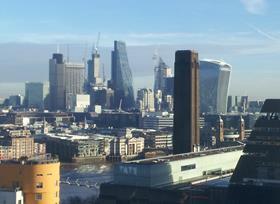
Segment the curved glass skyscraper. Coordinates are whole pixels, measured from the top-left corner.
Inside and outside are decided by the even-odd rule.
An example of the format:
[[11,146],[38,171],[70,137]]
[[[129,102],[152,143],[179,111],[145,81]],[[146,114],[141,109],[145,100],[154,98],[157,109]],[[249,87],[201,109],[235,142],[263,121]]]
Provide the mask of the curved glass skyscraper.
[[129,66],[125,43],[120,41],[114,41],[114,51],[112,51],[112,70],[111,75],[112,73],[111,85],[114,90],[115,95],[115,107],[119,107],[121,104],[121,108],[127,110],[135,107],[134,94],[133,87],[132,74],[131,70]]
[[209,59],[200,61],[200,108],[201,112],[208,113],[226,113],[227,100],[229,85],[231,69],[233,68],[228,64],[222,61]]

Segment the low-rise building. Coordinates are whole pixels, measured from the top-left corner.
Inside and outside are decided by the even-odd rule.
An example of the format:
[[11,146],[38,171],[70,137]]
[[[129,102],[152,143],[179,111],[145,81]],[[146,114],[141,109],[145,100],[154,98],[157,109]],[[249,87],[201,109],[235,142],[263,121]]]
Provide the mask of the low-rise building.
[[169,127],[173,127],[173,115],[171,114],[167,114],[169,115],[147,115],[142,118],[142,123],[140,127],[144,129],[151,129],[158,130]]
[[109,150],[110,145],[111,137],[102,135],[81,136],[65,134],[61,134],[57,135],[53,134],[49,134],[44,137],[40,140],[44,143],[46,143],[46,151],[49,153],[54,154],[59,156],[60,161],[66,162],[70,162],[88,160],[93,160],[97,159],[106,160],[106,155],[110,155],[110,148]]
[[41,144],[37,143],[34,142],[34,137],[32,137],[30,131],[28,130],[11,130],[7,130],[1,131],[2,136],[3,135],[0,139],[0,161],[5,160],[18,159],[22,157],[27,157],[29,158],[38,155],[46,154],[46,149],[45,144]]
[[80,94],[72,95],[74,94],[69,94],[68,96],[69,100],[68,98],[69,103],[67,109],[73,112],[83,112],[87,111],[90,105],[90,95],[84,94]]
[[171,132],[157,131],[151,131],[146,134],[145,141],[145,147],[148,148],[153,148],[160,149],[158,148],[167,149],[172,149],[173,145],[172,138],[173,134]]
[[141,137],[135,138],[137,137],[117,137],[111,141],[111,146],[110,144],[111,150],[111,155],[118,156],[136,156],[143,151],[144,147],[144,143],[145,139]]

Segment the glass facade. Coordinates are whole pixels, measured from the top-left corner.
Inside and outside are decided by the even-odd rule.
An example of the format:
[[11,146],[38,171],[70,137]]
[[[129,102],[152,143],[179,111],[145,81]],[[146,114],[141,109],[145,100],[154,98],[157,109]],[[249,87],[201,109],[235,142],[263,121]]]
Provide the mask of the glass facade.
[[164,82],[165,78],[170,77],[172,76],[171,72],[171,68],[163,61],[161,57],[159,57],[158,61],[155,67],[154,73],[155,77],[154,86],[154,91],[160,90],[163,91],[165,87],[165,86]]
[[229,85],[231,69],[230,65],[222,61],[214,60],[201,60],[200,63],[200,108],[201,112],[208,113],[226,113],[227,109],[227,100]]
[[114,88],[115,94],[115,107],[119,107],[120,103],[121,104],[121,108],[126,109],[124,110],[130,109],[135,107],[135,104],[133,86],[132,73],[129,64],[126,50],[126,46],[124,42],[119,41],[115,41],[114,44],[114,51],[112,51],[112,77],[111,81],[113,90]]
[[27,107],[39,108],[43,108],[44,106],[44,89],[43,83],[37,82],[27,82],[25,85],[25,102]]

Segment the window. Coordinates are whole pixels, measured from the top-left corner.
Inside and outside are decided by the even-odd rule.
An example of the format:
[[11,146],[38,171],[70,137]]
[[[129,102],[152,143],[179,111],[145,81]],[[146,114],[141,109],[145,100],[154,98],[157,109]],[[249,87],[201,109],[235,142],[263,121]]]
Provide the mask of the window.
[[194,164],[189,164],[191,165],[187,165],[181,166],[181,171],[184,171],[194,169],[196,168],[196,165]]
[[36,188],[43,188],[43,183],[42,182],[38,182],[37,184],[36,182]]
[[42,200],[42,193],[36,193],[35,196],[35,200]]

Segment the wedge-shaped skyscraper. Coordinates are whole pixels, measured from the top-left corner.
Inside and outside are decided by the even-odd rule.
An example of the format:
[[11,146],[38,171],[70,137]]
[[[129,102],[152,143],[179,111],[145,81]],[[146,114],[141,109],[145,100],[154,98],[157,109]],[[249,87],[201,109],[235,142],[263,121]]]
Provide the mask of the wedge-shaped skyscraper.
[[124,42],[118,41],[114,41],[114,50],[112,51],[112,55],[111,86],[115,92],[115,106],[116,108],[120,107],[125,110],[127,110],[135,107],[135,104],[133,86],[132,73],[129,64],[126,50],[126,46]]

